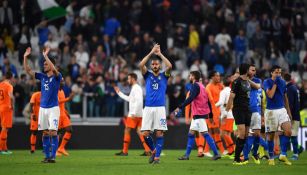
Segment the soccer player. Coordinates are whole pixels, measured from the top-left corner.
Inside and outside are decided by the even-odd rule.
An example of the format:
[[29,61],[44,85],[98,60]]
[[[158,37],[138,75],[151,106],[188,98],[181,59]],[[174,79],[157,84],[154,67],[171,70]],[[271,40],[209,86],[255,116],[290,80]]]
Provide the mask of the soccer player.
[[257,84],[257,88],[251,87],[250,96],[250,100],[249,104],[251,113],[252,113],[250,126],[250,130],[248,138],[243,150],[244,156],[244,163],[248,163],[248,156],[253,144],[253,152],[252,157],[254,161],[256,164],[260,164],[260,162],[258,154],[258,150],[260,141],[261,121],[261,106],[262,94],[261,83],[262,85],[261,79],[255,77],[256,73],[256,69],[255,65],[250,65],[249,70],[249,76],[250,80]]
[[298,137],[297,139],[298,134],[298,130],[300,123],[300,111],[299,91],[297,87],[294,83],[291,82],[291,75],[288,73],[287,72],[284,76],[287,86],[287,96],[289,101],[289,105],[292,117],[292,130],[291,141],[293,149],[293,156],[290,158],[293,160],[298,160],[298,153],[299,155],[298,148]]
[[212,136],[215,141],[216,144],[220,151],[223,155],[227,153],[225,152],[224,151],[224,147],[221,139],[220,132],[220,108],[215,106],[214,104],[215,104],[219,101],[220,93],[223,89],[224,88],[221,82],[220,81],[220,76],[219,72],[215,71],[211,71],[209,74],[210,82],[206,87],[206,91],[207,90],[210,102],[212,104],[213,122],[210,122],[207,118],[207,122],[208,126],[211,131]]
[[40,83],[37,87],[37,91],[32,94],[30,101],[31,115],[30,130],[31,134],[30,139],[31,149],[31,153],[34,153],[36,149],[37,132],[38,130],[38,120],[40,104],[41,94],[41,90]]
[[[198,155],[196,156],[200,157],[204,157],[204,145],[205,141],[204,137],[197,132],[195,132],[195,139],[196,145],[198,149]],[[185,114],[185,118],[186,124],[189,124],[190,125],[193,118],[193,117],[191,109],[191,104],[187,104],[189,105],[186,105],[184,110]],[[186,98],[187,99],[190,95],[190,89],[187,93]],[[209,152],[208,150],[207,152]]]
[[113,86],[117,94],[123,99],[129,102],[129,110],[127,119],[124,133],[124,137],[123,150],[120,152],[115,154],[115,155],[120,156],[127,156],[128,154],[128,150],[130,143],[131,139],[131,135],[130,134],[132,129],[136,129],[137,132],[145,150],[145,152],[140,155],[144,156],[148,156],[151,155],[150,149],[147,145],[141,132],[142,119],[143,101],[143,91],[140,85],[138,85],[137,80],[137,76],[135,73],[132,73],[128,74],[128,82],[131,87],[132,87],[129,96],[128,96],[121,92],[117,86]]
[[233,131],[234,118],[231,110],[228,112],[226,112],[226,106],[229,99],[230,94],[231,90],[230,85],[231,81],[230,76],[226,76],[224,80],[224,84],[223,82],[225,88],[220,92],[220,96],[219,100],[215,105],[216,107],[220,107],[221,111],[221,132],[222,130],[221,136],[224,138],[229,156],[233,155],[234,151],[234,145],[233,141],[231,137],[231,134]]
[[63,91],[64,83],[64,79],[61,80],[60,89],[58,93],[58,99],[60,111],[59,123],[58,128],[59,130],[63,130],[64,132],[64,134],[60,145],[57,150],[56,155],[57,156],[61,156],[62,154],[66,156],[69,156],[69,154],[66,150],[65,147],[66,145],[69,141],[71,137],[72,133],[72,127],[69,114],[65,108],[65,103],[69,101],[73,98],[74,94],[74,92],[71,92],[69,96],[70,97],[65,98],[64,89]]
[[249,69],[250,65],[248,64],[241,64],[239,68],[240,75],[232,84],[231,93],[226,108],[226,112],[229,112],[232,107],[232,109],[233,115],[236,123],[238,132],[238,136],[236,140],[235,155],[235,157],[233,163],[235,165],[243,165],[243,164],[240,159],[240,155],[243,149],[249,129],[249,128],[251,121],[251,113],[249,107],[249,100],[250,102],[249,96],[251,88],[251,86],[257,86],[256,84],[249,80]]
[[[41,84],[41,96],[39,113],[38,124],[38,130],[43,131],[43,146],[45,157],[42,163],[55,163],[56,152],[58,147],[58,138],[57,134],[60,112],[58,104],[58,93],[62,76],[57,70],[54,65],[55,61],[54,59],[49,60],[48,54],[51,48],[47,48],[43,50],[43,55],[45,59],[44,64],[44,73],[33,72],[27,62],[27,58],[31,53],[31,49],[29,46],[24,53],[24,68],[27,73],[32,77],[40,80]],[[50,153],[50,147],[51,149],[51,156]]]
[[201,76],[200,72],[196,71],[191,71],[193,72],[190,72],[189,80],[193,83],[190,92],[190,96],[181,104],[175,109],[175,113],[178,113],[180,109],[182,110],[185,106],[191,103],[192,113],[193,118],[192,119],[188,136],[188,140],[185,155],[177,159],[180,160],[189,160],[190,153],[194,146],[195,134],[197,132],[199,132],[205,139],[210,146],[214,153],[212,160],[217,160],[221,158],[221,157],[218,152],[216,146],[212,137],[208,134],[208,130],[207,126],[206,121],[205,119],[209,118],[209,117],[211,113],[211,121],[213,116],[212,117],[211,105],[208,98],[208,95],[204,86],[199,81],[199,80]]
[[[152,151],[152,155],[149,160],[149,163],[158,164],[160,161],[160,156],[164,142],[164,133],[167,129],[166,113],[165,106],[167,83],[172,67],[172,65],[166,57],[161,53],[159,44],[155,44],[150,53],[143,58],[139,65],[139,67],[143,75],[145,80],[146,88],[145,107],[143,111],[143,115],[141,131],[142,131],[145,138],[146,143]],[[161,67],[160,60],[155,57],[151,61],[151,68],[152,72],[148,70],[145,65],[153,54],[157,55],[163,61],[166,66],[166,70],[164,72],[160,72]],[[150,134],[151,131],[156,131],[156,147]]]
[[274,151],[273,153],[274,145],[274,137],[277,132],[280,127],[284,132],[280,135],[280,141],[281,153],[279,157],[279,160],[284,162],[287,165],[292,165],[292,163],[288,160],[286,156],[287,148],[291,135],[291,122],[290,118],[292,118],[288,102],[288,98],[286,94],[287,90],[286,89],[286,83],[281,77],[281,67],[277,65],[273,65],[270,71],[271,73],[271,78],[266,79],[263,84],[267,99],[267,103],[265,113],[265,127],[268,138],[269,161],[269,165],[275,165],[274,158]]
[[9,70],[5,75],[5,79],[0,82],[0,121],[1,125],[0,142],[0,154],[7,155],[12,154],[12,152],[8,151],[7,144],[8,130],[13,127],[12,126],[12,121],[14,108],[14,104],[13,87],[10,82],[13,76],[13,75]]

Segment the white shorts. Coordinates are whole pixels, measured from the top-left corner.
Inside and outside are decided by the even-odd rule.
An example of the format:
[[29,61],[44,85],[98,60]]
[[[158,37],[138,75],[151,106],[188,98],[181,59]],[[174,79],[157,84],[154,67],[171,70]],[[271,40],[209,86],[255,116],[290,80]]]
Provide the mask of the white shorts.
[[291,129],[292,135],[290,136],[298,136],[298,132],[300,123],[300,121],[293,120],[292,123]]
[[205,119],[192,119],[190,127],[190,130],[194,131],[203,132],[208,132],[208,129],[207,124]]
[[257,112],[253,112],[251,118],[250,129],[255,130],[260,130],[261,128],[261,115]]
[[58,130],[58,126],[60,114],[60,110],[58,106],[54,106],[56,107],[48,108],[44,108],[40,107],[39,111],[38,126],[38,130]]
[[162,130],[168,130],[167,126],[166,115],[165,107],[164,106],[158,107],[148,107],[146,106],[143,111],[142,125],[141,128],[142,131],[151,130],[149,131]]
[[274,132],[279,131],[278,128],[280,128],[282,124],[286,122],[290,122],[290,119],[285,108],[280,108],[282,109],[276,109],[272,110],[266,109],[265,112],[264,117],[265,115],[265,131],[268,132]]

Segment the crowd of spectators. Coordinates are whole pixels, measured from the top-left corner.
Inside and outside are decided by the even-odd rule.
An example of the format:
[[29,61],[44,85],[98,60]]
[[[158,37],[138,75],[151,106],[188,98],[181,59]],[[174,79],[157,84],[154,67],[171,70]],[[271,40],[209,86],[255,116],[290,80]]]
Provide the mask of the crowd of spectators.
[[174,70],[168,86],[169,111],[172,111],[185,97],[185,85],[187,77],[182,73],[194,70],[200,70],[204,77],[204,82],[208,82],[207,76],[209,71],[216,70],[223,75],[232,74],[237,65],[243,62],[255,64],[258,69],[258,76],[264,78],[269,76],[269,68],[274,64],[278,64],[293,75],[301,90],[302,108],[307,108],[306,96],[307,92],[306,15],[306,4],[301,0],[103,0],[91,0],[87,1],[77,0],[55,0],[58,4],[66,9],[67,15],[59,19],[51,20],[45,19],[35,6],[35,0],[25,0],[13,1],[3,0],[0,9],[0,57],[1,73],[11,70],[15,76],[14,83],[14,94],[16,98],[16,108],[15,115],[21,116],[23,108],[28,102],[32,92],[36,90],[36,82],[25,75],[22,68],[23,54],[27,47],[32,47],[33,53],[31,57],[32,68],[40,72],[43,61],[40,51],[47,46],[51,48],[50,56],[56,58],[57,66],[65,78],[65,94],[68,95],[72,90],[76,94],[68,106],[70,112],[82,115],[82,104],[86,96],[88,116],[124,116],[124,102],[116,94],[111,85],[117,84],[123,92],[128,93],[130,89],[126,81],[128,72],[138,70],[137,64],[151,49],[154,43],[160,43],[162,52],[170,59]]

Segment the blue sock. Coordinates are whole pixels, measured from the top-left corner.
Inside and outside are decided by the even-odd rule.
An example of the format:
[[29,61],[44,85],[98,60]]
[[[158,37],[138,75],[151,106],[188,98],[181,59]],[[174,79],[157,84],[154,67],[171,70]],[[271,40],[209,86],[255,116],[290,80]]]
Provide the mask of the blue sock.
[[45,154],[45,158],[48,158],[49,160],[50,156],[50,145],[51,147],[50,140],[50,136],[49,135],[45,135],[44,137],[43,135],[43,149]]
[[145,141],[147,145],[151,150],[152,151],[154,151],[155,148],[153,140],[151,136],[150,135],[148,136],[144,136]]
[[297,136],[291,136],[291,141],[293,149],[293,152],[294,154],[298,154],[298,141]]
[[268,150],[270,159],[274,159],[274,141],[268,141]]
[[248,160],[248,155],[250,151],[255,138],[254,136],[248,136],[247,141],[244,146],[243,150],[244,160]]
[[189,133],[188,135],[188,139],[187,143],[186,152],[185,154],[188,158],[190,154],[192,149],[194,148],[195,141],[195,137],[194,134]]
[[218,153],[217,148],[213,139],[208,133],[206,133],[203,135],[205,139],[214,153],[214,155],[218,155]]
[[290,138],[284,135],[281,135],[279,136],[280,140],[281,154],[281,155],[285,155],[286,157],[287,153],[287,148],[289,141]]
[[52,136],[51,139],[52,140],[51,147],[52,149],[51,154],[51,158],[54,159],[55,159],[56,155],[56,152],[58,148],[58,136],[56,135],[57,136]]
[[264,150],[268,151],[268,144],[266,140],[265,141],[262,137],[258,138],[260,139],[260,142],[259,142],[262,147],[264,147]]
[[260,141],[260,136],[255,136],[253,146],[254,144],[253,151],[253,155],[257,155],[258,154],[258,150]]
[[163,136],[161,137],[157,137],[156,140],[156,150],[155,157],[159,158],[163,147],[164,141],[164,137]]

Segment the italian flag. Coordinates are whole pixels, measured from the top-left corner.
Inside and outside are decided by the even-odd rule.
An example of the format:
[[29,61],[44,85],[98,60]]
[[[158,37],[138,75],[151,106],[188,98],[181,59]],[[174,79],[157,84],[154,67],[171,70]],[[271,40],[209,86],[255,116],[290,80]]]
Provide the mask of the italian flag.
[[53,20],[62,17],[64,17],[66,14],[67,13],[65,9],[57,4],[55,1],[56,0],[37,0],[38,5],[40,9],[42,12],[43,16],[49,20]]

